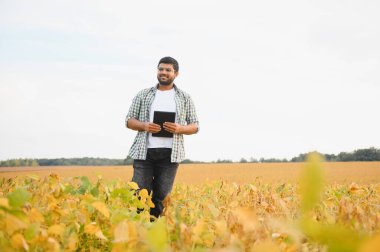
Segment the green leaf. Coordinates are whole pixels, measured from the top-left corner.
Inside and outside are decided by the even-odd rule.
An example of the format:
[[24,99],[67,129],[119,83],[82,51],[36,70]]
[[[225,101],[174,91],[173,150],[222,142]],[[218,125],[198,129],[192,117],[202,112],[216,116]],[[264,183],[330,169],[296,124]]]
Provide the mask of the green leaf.
[[67,184],[69,185],[65,185],[64,190],[63,190],[65,194],[73,194],[71,195],[75,194],[75,190],[73,185],[71,184]]
[[163,251],[167,251],[168,249],[168,236],[166,226],[166,219],[165,217],[161,217],[155,222],[153,224],[149,231],[148,230],[147,237],[148,241],[152,249],[152,251],[158,251],[156,252]]
[[82,176],[81,178],[80,176],[81,184],[78,190],[77,189],[77,193],[81,194],[85,194],[87,190],[89,190],[92,186],[90,181],[87,176]]
[[220,212],[214,205],[210,204],[209,203],[208,207],[210,211],[214,218],[217,218],[219,216]]
[[124,220],[129,218],[131,214],[128,209],[115,209],[117,210],[113,211],[110,219],[111,223],[114,224],[119,223]]
[[134,191],[129,190],[131,189],[123,188],[117,188],[112,191],[111,196],[113,198],[120,198],[126,203],[130,202],[133,198],[137,198],[132,196],[134,196]]
[[97,187],[93,187],[95,188],[92,188],[90,192],[94,197],[98,197],[99,195],[99,191]]
[[328,251],[335,252],[351,252],[357,251],[361,243],[365,237],[361,236],[355,231],[343,226],[335,224],[324,224],[313,221],[309,219],[301,219],[301,227],[306,235],[319,243],[324,244],[328,246]]
[[84,176],[83,176],[79,179],[81,179],[82,186],[87,189],[90,187],[91,187],[91,183],[88,177]]
[[38,175],[34,174],[29,174],[27,177],[33,180],[39,180],[40,178]]
[[22,207],[31,197],[30,193],[24,188],[17,188],[12,192],[7,195],[7,197],[9,201],[9,203],[12,207],[17,208]]
[[30,240],[34,238],[38,235],[38,233],[40,226],[38,223],[32,223],[34,224],[30,224],[28,228],[24,231],[24,235],[26,240]]
[[323,183],[324,185],[322,170],[321,166],[322,158],[318,153],[310,153],[307,158],[307,162],[301,176],[300,186],[301,192],[301,210],[304,214],[312,209],[319,201],[321,193],[323,188]]

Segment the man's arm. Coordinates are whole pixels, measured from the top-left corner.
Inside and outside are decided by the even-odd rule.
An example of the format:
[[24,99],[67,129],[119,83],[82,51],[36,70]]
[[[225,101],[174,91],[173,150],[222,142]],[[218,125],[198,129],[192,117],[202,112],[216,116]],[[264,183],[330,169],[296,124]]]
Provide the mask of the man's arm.
[[127,127],[133,130],[140,131],[144,131],[152,133],[158,133],[161,129],[160,125],[152,123],[153,122],[142,122],[135,118],[129,118],[127,121]]
[[143,92],[144,91],[140,91],[134,98],[132,102],[132,104],[126,117],[125,124],[127,128],[138,131],[146,131],[152,133],[156,133],[160,131],[161,127],[158,125],[153,123],[145,122],[138,120],[141,110],[141,106],[142,102],[141,99],[141,92]]
[[191,130],[189,134],[194,134],[199,132],[199,123],[194,103],[190,96],[189,96],[185,106],[186,114],[186,118],[187,126],[192,126],[187,130]]
[[198,126],[196,123],[192,123],[187,125],[180,125],[176,123],[166,122],[163,125],[163,127],[166,131],[177,134],[181,134],[190,135],[198,132]]

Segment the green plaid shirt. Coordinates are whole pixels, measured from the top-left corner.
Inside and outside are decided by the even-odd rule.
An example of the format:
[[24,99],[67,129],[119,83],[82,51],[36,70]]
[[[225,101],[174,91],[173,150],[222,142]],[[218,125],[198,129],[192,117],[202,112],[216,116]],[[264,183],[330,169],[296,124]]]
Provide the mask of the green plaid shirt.
[[[143,122],[149,122],[149,111],[157,90],[157,86],[148,88],[141,91],[135,96],[133,100],[125,121],[126,126],[130,118],[135,118]],[[175,92],[176,114],[176,123],[183,125],[194,123],[198,124],[198,132],[199,130],[199,124],[194,104],[190,96],[186,93],[178,88],[174,85]],[[134,159],[146,160],[147,144],[148,133],[144,131],[139,131],[136,136],[129,152],[129,156]],[[171,162],[180,162],[185,159],[184,139],[182,134],[173,134],[173,141],[171,158]]]

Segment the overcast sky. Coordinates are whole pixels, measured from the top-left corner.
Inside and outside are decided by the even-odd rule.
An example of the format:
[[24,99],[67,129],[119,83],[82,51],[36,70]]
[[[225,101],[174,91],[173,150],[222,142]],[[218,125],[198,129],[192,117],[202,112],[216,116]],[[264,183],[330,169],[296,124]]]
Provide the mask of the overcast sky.
[[186,156],[190,159],[208,161],[222,159],[258,158],[263,157],[289,158],[315,149],[326,154],[371,147],[380,148],[380,1],[222,1],[218,0],[164,1],[26,1],[0,0],[0,160],[16,158],[96,157],[125,158],[132,143],[136,132],[125,128],[124,120],[132,100],[138,91],[156,84],[156,66],[161,57],[172,56],[180,62],[180,74],[174,83],[191,95],[195,103],[201,127],[199,134],[185,137]]

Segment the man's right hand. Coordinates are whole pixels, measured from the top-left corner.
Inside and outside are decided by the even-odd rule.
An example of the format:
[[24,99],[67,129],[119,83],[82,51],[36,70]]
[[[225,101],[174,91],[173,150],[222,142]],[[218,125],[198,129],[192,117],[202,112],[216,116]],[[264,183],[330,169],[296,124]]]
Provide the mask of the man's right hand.
[[151,133],[157,133],[161,131],[161,129],[160,125],[150,122],[145,122],[144,125],[144,131]]
[[152,122],[142,122],[135,118],[130,118],[127,122],[127,127],[133,130],[140,131],[145,131],[151,133],[157,133],[161,131],[161,126]]

